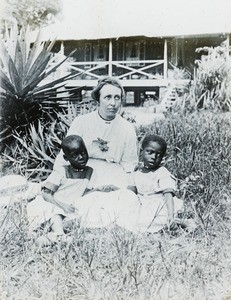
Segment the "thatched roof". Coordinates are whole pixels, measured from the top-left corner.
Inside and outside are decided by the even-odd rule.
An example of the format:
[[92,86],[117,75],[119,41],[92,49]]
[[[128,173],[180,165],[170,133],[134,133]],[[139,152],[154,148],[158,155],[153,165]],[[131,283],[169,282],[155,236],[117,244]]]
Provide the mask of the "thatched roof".
[[230,15],[231,9],[231,0],[64,0],[63,15],[63,20],[42,30],[42,35],[45,40],[56,37],[59,40],[72,40],[91,39],[114,38],[129,36],[137,36],[160,37],[201,35],[231,33],[231,19]]

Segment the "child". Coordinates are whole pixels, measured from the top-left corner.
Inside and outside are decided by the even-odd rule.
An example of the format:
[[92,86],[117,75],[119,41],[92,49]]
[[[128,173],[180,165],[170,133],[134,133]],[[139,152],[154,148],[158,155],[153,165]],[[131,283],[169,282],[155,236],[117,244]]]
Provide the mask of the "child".
[[42,185],[42,196],[44,200],[40,197],[28,204],[28,216],[32,221],[33,218],[32,227],[44,223],[48,220],[52,232],[48,235],[48,239],[52,242],[56,240],[58,236],[62,236],[64,234],[63,225],[63,219],[68,216],[74,217],[75,207],[74,209],[74,204],[77,199],[85,194],[90,188],[90,180],[92,176],[93,170],[92,168],[86,165],[88,161],[88,153],[83,140],[79,135],[71,135],[64,138],[64,139],[61,145],[64,155],[64,159],[68,161],[70,165],[64,166],[62,170],[56,171],[54,170]]
[[140,204],[140,209],[137,220],[137,227],[139,227],[139,231],[143,231],[156,232],[163,228],[167,224],[169,227],[174,221],[175,212],[181,208],[183,204],[181,200],[174,197],[176,186],[176,178],[164,167],[160,165],[167,149],[167,145],[164,139],[159,136],[152,134],[148,134],[143,139],[140,152],[140,162],[136,170],[131,174],[131,183],[128,188],[137,194]]

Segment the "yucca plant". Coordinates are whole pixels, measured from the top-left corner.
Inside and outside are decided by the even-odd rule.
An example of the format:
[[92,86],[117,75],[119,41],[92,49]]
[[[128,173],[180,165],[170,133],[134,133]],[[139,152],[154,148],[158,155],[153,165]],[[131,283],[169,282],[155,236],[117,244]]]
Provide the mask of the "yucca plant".
[[[31,33],[29,28],[19,30],[16,23],[9,29],[5,28],[4,38],[0,43],[1,50],[0,55],[0,68],[1,106],[2,113],[1,120],[1,130],[6,135],[6,128],[14,129],[19,127],[21,130],[44,115],[44,111],[47,106],[58,106],[60,100],[68,100],[72,99],[74,95],[73,90],[70,91],[69,95],[65,97],[61,94],[57,93],[57,89],[64,87],[68,80],[76,76],[76,73],[71,73],[54,80],[51,80],[48,76],[55,72],[59,66],[63,64],[72,53],[61,61],[53,66],[51,65],[53,61],[53,55],[51,51],[55,41],[42,42],[39,33],[33,44],[30,39]],[[43,79],[47,79],[46,83]],[[79,86],[74,90],[79,89]]]

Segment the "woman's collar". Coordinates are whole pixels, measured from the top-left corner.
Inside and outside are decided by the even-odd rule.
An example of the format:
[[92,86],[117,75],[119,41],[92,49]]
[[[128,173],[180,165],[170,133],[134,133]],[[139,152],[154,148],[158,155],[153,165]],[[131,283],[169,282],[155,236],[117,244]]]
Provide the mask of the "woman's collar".
[[111,124],[111,123],[114,119],[115,121],[116,115],[115,116],[113,119],[109,120],[106,119],[101,116],[99,111],[99,109],[97,114],[101,120],[105,122],[107,124]]

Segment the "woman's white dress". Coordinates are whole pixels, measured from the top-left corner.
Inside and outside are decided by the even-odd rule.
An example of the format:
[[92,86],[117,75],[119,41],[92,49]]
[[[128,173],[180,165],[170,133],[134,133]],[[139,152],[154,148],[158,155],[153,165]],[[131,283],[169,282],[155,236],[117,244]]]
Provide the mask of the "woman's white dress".
[[[126,174],[133,171],[138,162],[137,149],[137,138],[133,125],[123,118],[118,113],[112,121],[105,121],[99,116],[98,111],[95,111],[90,113],[76,117],[72,123],[66,135],[76,134],[81,136],[85,142],[89,157],[88,165],[94,169],[96,176],[95,187],[109,184],[113,184],[121,188],[127,188],[127,178]],[[67,163],[63,158],[62,150],[57,157],[54,165],[54,169],[58,170]]]

